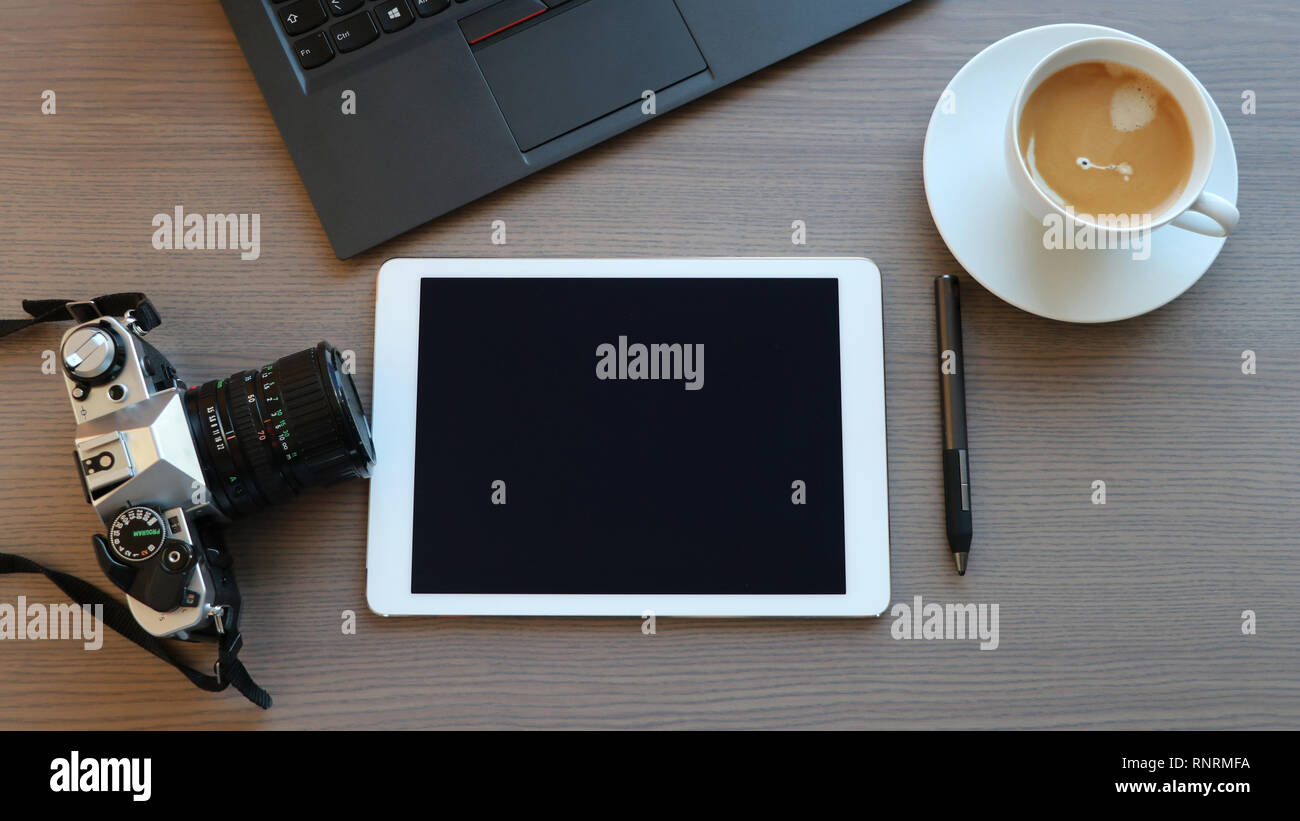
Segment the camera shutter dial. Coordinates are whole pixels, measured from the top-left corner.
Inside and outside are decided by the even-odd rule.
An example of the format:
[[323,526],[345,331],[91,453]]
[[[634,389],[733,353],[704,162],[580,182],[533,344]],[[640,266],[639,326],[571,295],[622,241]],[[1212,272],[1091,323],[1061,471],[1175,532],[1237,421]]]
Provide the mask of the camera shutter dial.
[[138,506],[125,509],[115,517],[109,531],[109,543],[114,553],[124,560],[132,562],[141,562],[155,555],[162,546],[167,536],[166,527],[161,514],[149,507]]
[[88,381],[92,381],[107,377],[111,378],[112,373],[121,361],[118,341],[110,330],[103,327],[87,326],[72,330],[63,343],[62,354],[64,365],[68,372],[73,378]]

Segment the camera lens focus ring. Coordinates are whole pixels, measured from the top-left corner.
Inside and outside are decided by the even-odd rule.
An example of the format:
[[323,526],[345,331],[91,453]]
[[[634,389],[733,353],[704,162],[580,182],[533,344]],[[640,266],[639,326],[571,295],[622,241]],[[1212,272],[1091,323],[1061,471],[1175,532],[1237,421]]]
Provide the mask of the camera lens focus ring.
[[238,375],[231,380],[230,403],[230,415],[237,442],[242,445],[239,449],[255,486],[268,503],[277,503],[287,501],[293,497],[293,490],[278,481],[272,455],[264,445],[267,435],[262,406],[258,401],[255,383],[257,374],[253,371],[246,371],[241,380]]
[[304,484],[330,485],[349,478],[368,475],[369,462],[374,458],[358,454],[357,432],[351,429],[343,413],[334,381],[337,368],[337,350],[323,342],[315,347],[283,358],[275,364],[276,386],[293,439],[289,441],[290,464],[298,474],[311,477]]

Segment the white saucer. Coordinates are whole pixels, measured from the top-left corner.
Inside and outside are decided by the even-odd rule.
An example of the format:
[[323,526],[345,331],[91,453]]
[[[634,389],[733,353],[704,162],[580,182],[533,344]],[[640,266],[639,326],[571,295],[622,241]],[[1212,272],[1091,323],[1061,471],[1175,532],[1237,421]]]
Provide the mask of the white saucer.
[[[1216,258],[1226,240],[1203,236],[1170,225],[1150,234],[1150,258],[1136,261],[1132,250],[1048,250],[1043,247],[1044,226],[1026,212],[1008,179],[1004,156],[1005,125],[1019,85],[1037,63],[1051,51],[1082,36],[1115,36],[1146,42],[1116,29],[1084,24],[1055,24],[1022,31],[992,44],[969,61],[953,78],[931,117],[924,148],[924,176],[927,199],[935,223],[954,257],[986,289],[1022,310],[1061,321],[1092,323],[1122,320],[1154,310],[1175,299],[1199,279]],[[1207,190],[1236,203],[1238,179],[1235,151],[1221,112],[1202,85],[1216,128],[1216,152]]]

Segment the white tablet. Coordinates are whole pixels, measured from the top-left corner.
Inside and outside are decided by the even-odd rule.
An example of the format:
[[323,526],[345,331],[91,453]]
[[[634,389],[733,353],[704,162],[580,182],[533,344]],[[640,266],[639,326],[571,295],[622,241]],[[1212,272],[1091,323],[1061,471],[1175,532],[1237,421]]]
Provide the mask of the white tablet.
[[371,481],[366,592],[371,609],[383,615],[710,616],[866,616],[889,607],[889,541],[880,276],[866,259],[707,259],[613,260],[397,259],[383,265],[378,282],[372,415],[377,461]]

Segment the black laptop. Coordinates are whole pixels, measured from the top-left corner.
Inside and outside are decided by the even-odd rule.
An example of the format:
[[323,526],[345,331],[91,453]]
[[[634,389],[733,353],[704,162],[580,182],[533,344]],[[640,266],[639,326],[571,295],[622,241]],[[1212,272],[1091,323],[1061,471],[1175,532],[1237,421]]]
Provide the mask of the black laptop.
[[349,257],[892,8],[907,0],[223,0],[223,5],[338,257]]

